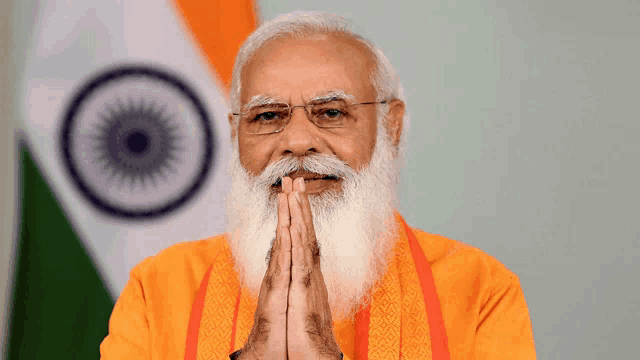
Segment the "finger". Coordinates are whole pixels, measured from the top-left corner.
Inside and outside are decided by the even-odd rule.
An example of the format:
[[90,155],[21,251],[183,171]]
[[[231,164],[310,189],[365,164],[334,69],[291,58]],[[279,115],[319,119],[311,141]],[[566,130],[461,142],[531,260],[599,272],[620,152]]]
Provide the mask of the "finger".
[[278,229],[279,231],[283,226],[288,228],[291,224],[290,219],[290,213],[289,208],[288,199],[287,195],[280,193],[282,194],[278,194]]
[[278,227],[280,230],[280,235],[279,250],[281,254],[280,262],[284,274],[286,274],[286,280],[287,288],[290,280],[291,256],[291,247],[290,224],[290,216],[287,196],[283,194],[279,194],[279,200]]
[[292,190],[295,191],[300,191],[299,184],[300,186],[300,181],[304,182],[304,178],[300,177],[298,178],[296,178],[294,182],[294,180],[292,180],[292,186],[293,186]]
[[313,217],[309,199],[308,195],[306,192],[306,185],[304,181],[299,181],[299,196],[301,209],[302,219],[306,226],[306,228],[309,234],[309,240],[313,242],[316,241],[314,225],[313,224]]
[[295,190],[288,194],[288,200],[289,210],[291,222],[291,228],[295,230],[299,230],[301,234],[301,245],[305,247],[305,236],[306,232],[305,225],[303,222],[301,206],[299,200],[300,196],[299,191]]
[[276,229],[276,237],[270,250],[268,268],[264,280],[268,291],[281,288],[288,285],[290,266],[286,264],[287,256],[286,252],[290,252],[290,245],[288,249],[283,237],[288,235],[289,231],[289,220],[287,198],[285,194],[278,194],[278,225]]
[[[301,232],[297,224],[299,224],[292,218],[292,224],[296,224],[290,227],[291,249],[291,279],[296,284],[304,284],[306,288],[310,281],[309,273],[306,259],[304,246]],[[294,201],[291,198],[295,199],[294,193],[290,194],[290,203]]]
[[[277,198],[278,202],[277,226],[276,229],[276,238],[272,247],[272,251],[279,251],[282,245],[281,241],[281,237],[284,229],[286,230],[290,225],[290,220],[288,200],[286,195],[280,193]],[[271,255],[276,255],[275,253]]]
[[281,241],[281,249],[278,260],[280,265],[281,271],[281,282],[280,284],[282,289],[289,289],[291,277],[292,257],[291,239],[289,227],[283,229],[280,241]]
[[293,191],[293,187],[292,182],[293,182],[291,178],[287,176],[285,176],[282,180],[282,191],[286,194],[288,194],[292,192]]
[[304,251],[305,261],[308,266],[313,267],[319,265],[320,255],[319,249],[313,227],[313,223],[310,211],[310,206],[307,199],[306,203],[309,208],[308,210],[309,214],[306,218],[303,214],[302,202],[304,202],[304,194],[301,194],[299,189],[305,185],[297,179],[294,183],[294,188],[298,189],[289,194],[289,207],[291,215],[291,227],[300,230],[302,244]]
[[276,233],[276,238],[274,241],[269,258],[276,255],[282,246],[281,241],[281,237],[284,227],[287,232],[290,225],[290,220],[288,200],[286,195],[281,193],[277,195],[278,205],[278,209]]

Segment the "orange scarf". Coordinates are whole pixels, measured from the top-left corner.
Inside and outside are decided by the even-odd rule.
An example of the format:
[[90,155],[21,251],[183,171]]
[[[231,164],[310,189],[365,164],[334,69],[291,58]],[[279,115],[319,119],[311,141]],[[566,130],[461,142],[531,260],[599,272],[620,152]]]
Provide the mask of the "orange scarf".
[[[354,360],[371,360],[399,358],[445,360],[449,359],[448,343],[442,314],[430,266],[414,234],[400,215],[396,214],[397,221],[403,225],[404,233],[400,233],[387,271],[374,290],[371,302],[359,310],[355,316]],[[187,332],[185,360],[225,359],[231,353],[244,345],[251,329],[257,301],[249,296],[246,289],[242,291],[234,270],[229,245],[216,258],[205,274],[194,300]],[[229,347],[219,346],[226,343]]]

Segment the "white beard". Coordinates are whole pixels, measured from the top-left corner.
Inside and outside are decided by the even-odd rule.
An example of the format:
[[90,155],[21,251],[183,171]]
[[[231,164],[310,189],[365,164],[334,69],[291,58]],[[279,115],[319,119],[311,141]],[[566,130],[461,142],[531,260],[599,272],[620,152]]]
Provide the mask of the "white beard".
[[370,290],[385,272],[389,254],[394,244],[397,232],[394,213],[397,201],[397,179],[398,167],[394,161],[394,149],[381,121],[378,122],[376,145],[369,164],[363,169],[356,171],[334,156],[312,155],[301,158],[288,157],[271,164],[258,176],[250,176],[240,162],[236,140],[230,164],[232,188],[226,204],[229,218],[228,232],[236,270],[242,283],[250,292],[252,296],[257,297],[267,266],[266,257],[272,245],[277,225],[277,200],[270,190],[272,183],[294,170],[304,170],[321,174],[330,174],[341,178],[342,191],[338,193],[327,191],[309,196],[316,235],[320,251],[320,262],[334,319],[353,318],[358,306],[370,300]]

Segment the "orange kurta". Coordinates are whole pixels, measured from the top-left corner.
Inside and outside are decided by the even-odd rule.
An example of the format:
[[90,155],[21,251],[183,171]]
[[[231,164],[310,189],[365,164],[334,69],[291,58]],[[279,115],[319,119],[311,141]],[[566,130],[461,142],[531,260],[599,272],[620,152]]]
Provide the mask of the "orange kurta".
[[[132,271],[130,280],[117,302],[109,324],[109,335],[101,345],[102,359],[184,359],[187,326],[195,294],[207,269],[214,263],[210,281],[218,291],[209,295],[204,312],[234,308],[239,287],[231,266],[230,252],[224,236],[176,245],[142,262]],[[431,267],[445,323],[451,359],[535,359],[535,353],[528,311],[517,277],[496,260],[477,249],[452,240],[412,229]],[[199,346],[221,348],[222,358],[227,353],[232,332],[233,310],[224,314],[204,317],[216,323],[200,327]],[[242,347],[252,324],[256,301],[247,296],[241,296],[237,317],[236,348]],[[351,322],[343,321],[333,324],[337,339],[346,359],[354,356],[354,327]],[[428,333],[428,327],[418,319],[402,319],[407,325],[402,328]],[[411,347],[404,343],[403,358],[416,358],[418,353],[412,356]],[[388,280],[393,272],[391,264],[384,285],[394,287]],[[401,230],[398,242],[406,241],[406,234]],[[214,344],[211,339],[222,338],[221,344]],[[216,334],[206,334],[207,329],[216,329]],[[385,329],[371,329],[373,336],[376,331],[384,333]],[[406,288],[408,284],[397,284],[398,288]],[[402,282],[416,277],[404,276]],[[372,312],[383,310],[372,307]],[[389,303],[390,308],[400,305]],[[416,305],[408,303],[403,307]]]

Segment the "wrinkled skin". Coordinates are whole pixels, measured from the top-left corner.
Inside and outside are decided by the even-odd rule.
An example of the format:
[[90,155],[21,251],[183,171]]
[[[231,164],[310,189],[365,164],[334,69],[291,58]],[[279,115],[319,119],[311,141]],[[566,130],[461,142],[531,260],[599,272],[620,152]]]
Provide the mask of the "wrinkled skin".
[[254,316],[254,326],[247,342],[239,359],[340,359],[340,350],[332,332],[332,320],[327,291],[320,267],[320,255],[314,229],[310,204],[303,179],[299,178],[294,182],[286,176],[283,180],[283,190],[278,197],[278,223],[275,240],[269,258],[268,268],[261,286],[257,309]]

